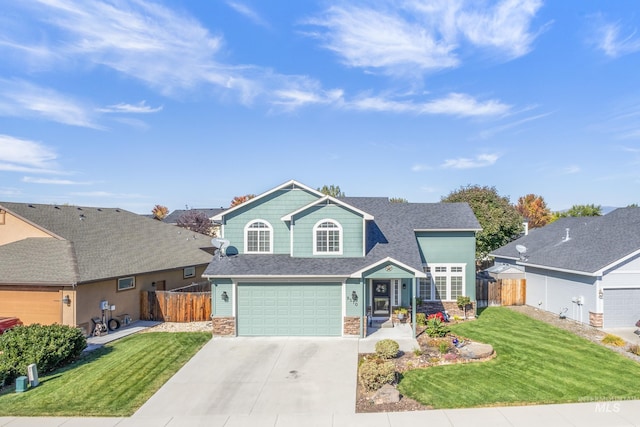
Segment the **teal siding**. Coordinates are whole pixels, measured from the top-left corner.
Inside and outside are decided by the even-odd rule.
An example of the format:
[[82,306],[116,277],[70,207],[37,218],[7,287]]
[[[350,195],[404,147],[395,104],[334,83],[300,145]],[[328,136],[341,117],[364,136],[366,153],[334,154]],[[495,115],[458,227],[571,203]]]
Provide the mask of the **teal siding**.
[[[360,279],[349,279],[346,284],[345,288],[346,310],[346,316],[363,316],[364,312],[363,308],[366,304],[365,303],[366,299],[365,298],[364,286]],[[352,295],[355,290],[358,300],[356,301],[352,300]]]
[[[365,272],[363,276],[367,279],[399,279],[403,278],[405,279],[409,279],[414,277],[414,273],[398,266],[390,262],[388,262],[376,267],[376,268]],[[387,269],[388,266],[391,269]]]
[[246,225],[253,220],[261,219],[270,223],[273,228],[273,253],[280,254],[290,254],[290,236],[289,223],[280,219],[285,215],[294,211],[316,200],[319,197],[303,189],[282,189],[275,192],[229,214],[225,215],[224,238],[229,240],[232,246],[236,247],[239,253],[244,253],[244,230]]
[[416,235],[423,262],[428,263],[462,263],[466,264],[465,291],[465,295],[469,296],[473,302],[475,299],[475,233],[471,231],[451,232],[443,232],[432,231],[428,232],[417,232]]
[[[233,315],[233,286],[230,279],[220,279],[222,280],[217,280],[212,283],[212,290],[211,294],[212,302],[212,314],[215,316],[229,317]],[[228,299],[229,300],[225,301],[222,298],[222,292],[226,292]]]
[[[338,205],[331,204],[329,205],[320,205],[312,207],[302,212],[294,218],[294,250],[292,256],[299,257],[325,256],[326,257],[363,257],[363,226],[364,220],[362,216],[350,210]],[[313,250],[314,226],[323,219],[330,219],[339,223],[342,228],[342,238],[343,250],[342,255],[314,255]]]

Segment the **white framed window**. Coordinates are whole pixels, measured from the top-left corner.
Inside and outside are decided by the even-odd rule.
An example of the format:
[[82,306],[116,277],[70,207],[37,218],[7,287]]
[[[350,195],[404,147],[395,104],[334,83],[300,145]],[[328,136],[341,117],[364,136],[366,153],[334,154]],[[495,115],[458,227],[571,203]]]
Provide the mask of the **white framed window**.
[[190,266],[192,267],[187,267],[183,269],[183,278],[188,278],[195,277],[195,266]]
[[254,220],[246,225],[245,230],[245,253],[273,253],[273,228],[269,222],[262,220]]
[[424,269],[427,274],[427,279],[420,279],[418,286],[418,297],[425,301],[442,300],[456,300],[458,296],[464,296],[465,292],[465,270],[466,266],[463,264],[432,264]]
[[321,254],[342,255],[342,227],[338,222],[329,219],[325,219],[317,222],[313,229],[313,254]]
[[126,277],[124,278],[119,278],[117,281],[117,291],[122,291],[132,289],[136,288],[135,287],[135,277]]

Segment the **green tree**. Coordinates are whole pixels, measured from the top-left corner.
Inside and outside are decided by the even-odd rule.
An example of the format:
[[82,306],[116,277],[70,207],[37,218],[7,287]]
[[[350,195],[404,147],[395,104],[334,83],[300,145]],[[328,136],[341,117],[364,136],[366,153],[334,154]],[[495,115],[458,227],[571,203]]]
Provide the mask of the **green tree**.
[[392,203],[408,203],[408,200],[404,198],[398,197],[393,197],[388,200]]
[[495,187],[472,185],[466,185],[452,192],[447,196],[442,198],[442,202],[464,202],[468,203],[480,223],[482,230],[476,234],[476,261],[480,262],[485,259],[490,252],[510,242],[522,232],[522,218],[510,201],[508,197],[500,196]]
[[341,197],[345,197],[345,193],[341,191],[340,187],[333,184],[329,186],[325,185],[322,187],[317,189],[317,190],[326,195],[328,195],[337,198]]
[[529,228],[536,228],[545,226],[546,224],[550,222],[552,215],[542,196],[531,194],[527,194],[527,195],[520,197],[515,207],[519,214],[528,221]]
[[551,222],[552,222],[560,218],[569,217],[602,216],[602,210],[600,205],[588,204],[586,205],[574,205],[569,209],[565,211],[560,212],[560,211],[553,213]]

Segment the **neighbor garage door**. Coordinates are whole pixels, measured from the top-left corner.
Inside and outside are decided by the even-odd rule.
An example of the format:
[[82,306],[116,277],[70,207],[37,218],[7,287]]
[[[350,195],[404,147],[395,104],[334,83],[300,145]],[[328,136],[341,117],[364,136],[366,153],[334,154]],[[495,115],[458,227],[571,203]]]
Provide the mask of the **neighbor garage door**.
[[25,324],[37,323],[44,324],[62,323],[61,318],[62,313],[60,292],[56,290],[54,291],[18,291],[0,290],[0,316],[5,317],[18,317]]
[[634,327],[635,323],[640,319],[640,288],[636,288],[626,289],[621,288],[617,289],[605,289],[603,298],[604,312],[604,328],[629,327]]
[[272,283],[239,283],[238,288],[237,315],[238,335],[243,336],[340,336],[342,327],[341,283],[276,284]]

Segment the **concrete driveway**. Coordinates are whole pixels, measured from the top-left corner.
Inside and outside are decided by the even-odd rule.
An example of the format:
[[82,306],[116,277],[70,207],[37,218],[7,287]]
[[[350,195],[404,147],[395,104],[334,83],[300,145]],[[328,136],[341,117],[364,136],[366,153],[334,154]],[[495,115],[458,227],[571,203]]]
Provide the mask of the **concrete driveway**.
[[177,373],[135,413],[133,417],[226,415],[327,414],[354,414],[355,408],[358,340],[346,338],[298,338],[286,337],[240,338],[213,338]]

